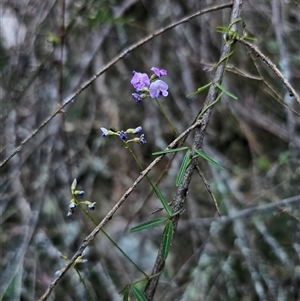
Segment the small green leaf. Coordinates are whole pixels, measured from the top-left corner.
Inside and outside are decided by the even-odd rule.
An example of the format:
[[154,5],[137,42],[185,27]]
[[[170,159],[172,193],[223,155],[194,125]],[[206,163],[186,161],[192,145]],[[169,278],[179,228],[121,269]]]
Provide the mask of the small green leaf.
[[178,173],[176,180],[176,186],[178,187],[181,183],[185,172],[187,168],[190,163],[191,160],[190,159],[191,150],[189,148],[184,157]]
[[232,51],[220,60],[215,67],[215,69],[224,61],[230,58],[230,57],[234,52],[234,50],[232,50]]
[[163,260],[166,260],[169,253],[172,241],[173,233],[173,229],[171,220],[169,220],[166,225],[163,234],[162,250],[162,254]]
[[152,155],[160,155],[164,154],[177,152],[188,149],[189,148],[185,146],[183,147],[177,148],[165,150],[160,151],[152,153]]
[[137,300],[138,301],[148,301],[146,297],[145,296],[142,291],[140,291],[137,287],[133,286],[131,288],[133,294]]
[[194,149],[195,152],[204,159],[210,163],[221,169],[223,169],[223,168],[220,164],[215,161],[210,157],[200,150],[196,149]]
[[237,96],[234,95],[228,91],[222,86],[220,84],[216,83],[216,85],[219,89],[230,97],[236,100],[238,99]]
[[231,29],[229,27],[219,26],[217,26],[217,32],[221,33],[225,33],[229,31]]
[[254,37],[246,36],[244,35],[242,38],[242,39],[252,41],[256,41],[258,40]]
[[194,92],[187,95],[186,97],[189,97],[197,94],[203,91],[209,87],[212,83],[212,82],[209,83],[197,89],[198,90]]
[[157,186],[153,186],[153,188],[156,194],[160,200],[164,208],[167,212],[170,217],[172,215],[172,211],[165,198],[160,191]]
[[230,23],[229,28],[230,29],[234,24],[239,22],[242,21],[242,18],[237,18],[237,19]]
[[130,232],[137,232],[146,229],[150,228],[155,227],[166,221],[169,218],[163,217],[165,218],[159,218],[152,220],[146,222],[134,227],[130,229]]

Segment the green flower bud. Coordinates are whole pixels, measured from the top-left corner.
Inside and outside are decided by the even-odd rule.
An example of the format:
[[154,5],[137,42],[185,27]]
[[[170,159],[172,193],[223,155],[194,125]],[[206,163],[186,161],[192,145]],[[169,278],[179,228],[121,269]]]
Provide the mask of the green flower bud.
[[77,185],[77,180],[75,177],[72,183],[71,188],[72,193],[74,193],[75,190]]

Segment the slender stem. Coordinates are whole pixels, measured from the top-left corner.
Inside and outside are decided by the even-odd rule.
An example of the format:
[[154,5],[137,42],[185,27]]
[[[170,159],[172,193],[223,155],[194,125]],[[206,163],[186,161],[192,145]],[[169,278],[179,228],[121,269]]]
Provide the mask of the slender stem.
[[129,143],[126,142],[126,141],[122,141],[125,143],[126,147],[129,151],[138,165],[143,172],[144,169],[142,165],[136,156],[134,152],[130,146]]
[[[100,229],[100,230],[109,240],[128,260],[143,274],[147,277],[149,276],[132,260],[118,245],[109,235],[104,229]],[[96,227],[97,225],[97,223],[90,214],[84,207],[83,209],[80,203],[80,207],[91,221],[93,222]]]
[[87,291],[90,301],[91,300],[95,301],[95,300],[92,296],[89,289],[86,284],[85,280],[84,279],[81,275],[77,268],[74,266],[74,268],[77,273],[79,277],[81,282],[82,282],[84,286],[86,291]]
[[155,98],[156,102],[158,105],[160,110],[164,116],[165,116],[169,123],[172,128],[178,137],[179,133],[171,121],[169,117],[166,112],[157,98]]

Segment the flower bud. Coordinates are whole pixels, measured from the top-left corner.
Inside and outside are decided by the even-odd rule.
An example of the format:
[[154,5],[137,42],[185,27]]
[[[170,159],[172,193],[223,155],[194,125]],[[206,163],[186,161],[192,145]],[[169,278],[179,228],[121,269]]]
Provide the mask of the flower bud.
[[96,202],[94,202],[90,204],[89,203],[88,207],[90,210],[94,210],[95,208]]
[[80,190],[75,190],[74,194],[77,195],[82,195],[86,192],[82,190],[78,191]]
[[57,276],[59,276],[61,272],[61,270],[57,270],[54,275]]
[[71,190],[72,192],[75,191],[77,184],[77,180],[75,177],[74,179],[71,186]]
[[77,205],[73,202],[69,204],[69,209],[74,209]]

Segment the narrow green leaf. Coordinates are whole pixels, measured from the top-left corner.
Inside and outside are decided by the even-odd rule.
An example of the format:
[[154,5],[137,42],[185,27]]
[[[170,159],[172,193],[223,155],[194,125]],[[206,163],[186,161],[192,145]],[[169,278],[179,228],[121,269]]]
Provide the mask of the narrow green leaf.
[[215,69],[224,61],[228,59],[229,59],[229,58],[234,52],[234,50],[232,50],[232,51],[220,60],[215,67]]
[[166,225],[163,234],[162,251],[162,256],[164,260],[166,260],[168,256],[170,249],[172,241],[173,233],[172,223],[171,220],[169,220]]
[[161,155],[163,154],[176,152],[188,149],[189,148],[185,146],[183,147],[177,148],[165,150],[160,151],[152,153],[152,155]]
[[219,89],[230,97],[236,100],[238,99],[237,96],[234,95],[228,91],[222,86],[220,84],[216,83],[216,85]]
[[123,297],[123,301],[129,301],[129,292],[128,288],[125,292]]
[[187,95],[186,97],[189,97],[197,94],[203,91],[209,87],[212,83],[212,82],[209,83],[197,89],[198,90],[194,92]]
[[237,19],[230,23],[229,28],[229,29],[236,23],[240,22],[242,19],[243,18],[237,18]]
[[130,229],[130,232],[137,232],[146,229],[158,226],[159,225],[164,222],[169,218],[165,217],[163,218],[159,218],[151,220],[136,226]]
[[217,32],[221,33],[225,33],[229,31],[231,29],[229,27],[219,26],[217,26]]
[[258,40],[254,37],[247,36],[243,36],[242,39],[247,40],[253,41],[257,41]]
[[170,217],[172,215],[172,211],[165,198],[160,191],[157,186],[153,186],[154,190],[156,194],[160,200],[164,208]]
[[145,296],[142,291],[140,291],[137,287],[133,286],[131,288],[133,294],[137,300],[138,301],[148,301],[146,297]]
[[181,183],[185,172],[187,168],[190,163],[190,156],[191,152],[189,148],[184,157],[178,173],[176,180],[176,186],[178,187]]
[[221,169],[223,169],[223,168],[219,163],[215,161],[210,157],[200,150],[196,149],[194,149],[195,152],[204,159],[208,161],[210,163]]

